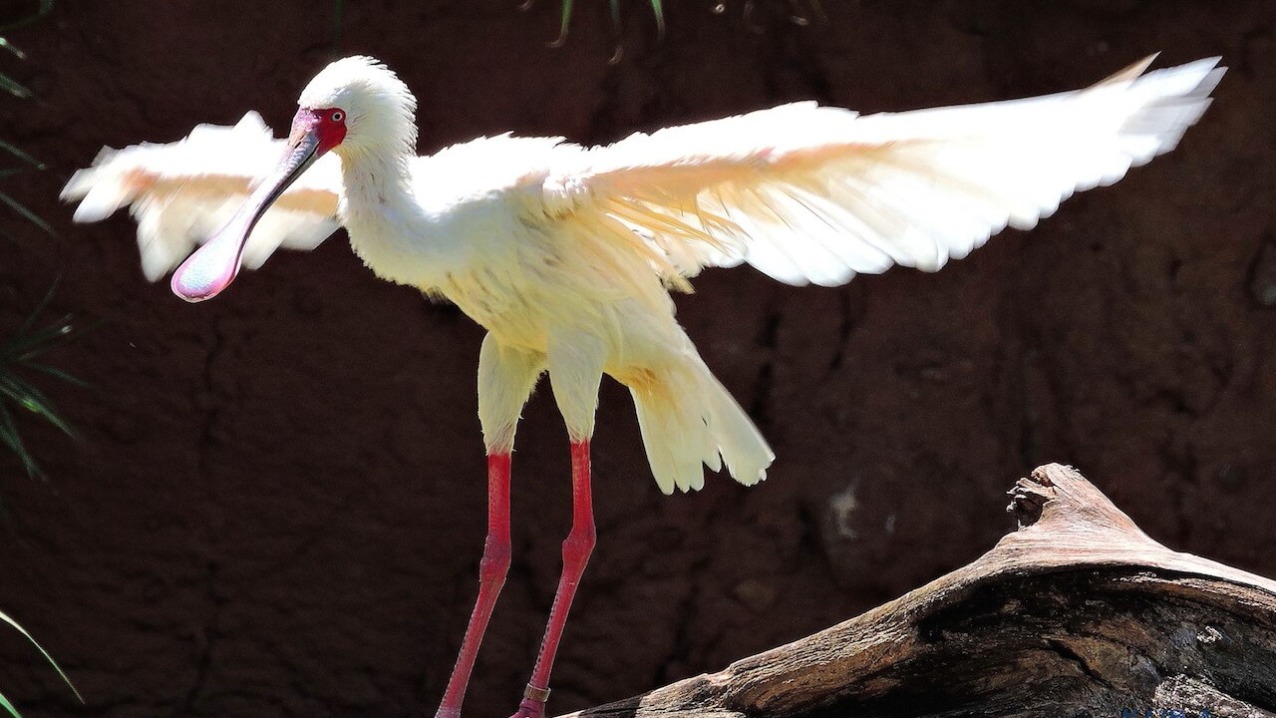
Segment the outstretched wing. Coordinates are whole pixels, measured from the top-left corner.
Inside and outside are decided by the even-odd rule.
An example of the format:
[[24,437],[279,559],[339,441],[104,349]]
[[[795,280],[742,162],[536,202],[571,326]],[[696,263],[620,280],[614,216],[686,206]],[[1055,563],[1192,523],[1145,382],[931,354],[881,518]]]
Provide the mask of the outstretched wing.
[[[98,221],[127,205],[138,223],[137,235],[145,276],[152,281],[160,279],[229,220],[256,184],[273,170],[285,147],[285,140],[276,140],[257,112],[249,112],[233,127],[201,125],[180,141],[168,144],[141,144],[118,150],[104,148],[90,168],[77,171],[60,194],[64,201],[80,201],[73,218],[78,222]],[[336,217],[340,179],[339,160],[331,155],[320,159],[295,183],[261,219],[244,251],[244,265],[256,269],[279,247],[312,250],[339,227]]]
[[848,110],[798,103],[736,117],[635,135],[610,146],[590,149],[545,181],[545,207],[601,212],[645,238],[656,268],[675,286],[704,266],[730,266],[745,262],[784,283],[838,285],[861,273],[879,273],[896,264],[934,272],[952,258],[962,258],[1004,227],[1031,228],[1075,191],[1111,184],[1132,168],[1172,149],[1210,103],[1209,95],[1224,71],[1213,58],[1142,75],[1151,58],[1088,89],[1030,99],[862,117]]

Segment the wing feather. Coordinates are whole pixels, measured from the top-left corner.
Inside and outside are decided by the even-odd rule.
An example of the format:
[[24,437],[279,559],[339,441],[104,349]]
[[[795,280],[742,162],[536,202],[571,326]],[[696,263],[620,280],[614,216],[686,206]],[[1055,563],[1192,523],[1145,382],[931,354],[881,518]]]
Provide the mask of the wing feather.
[[[228,221],[257,183],[270,173],[284,148],[284,140],[276,140],[257,112],[249,112],[233,127],[199,125],[185,138],[174,143],[133,145],[120,150],[104,148],[90,168],[77,171],[62,191],[63,201],[80,201],[73,218],[78,222],[100,221],[126,205],[138,223],[137,238],[145,277],[156,282]],[[336,217],[340,176],[339,162],[333,155],[322,158],[291,187],[261,219],[244,251],[244,265],[255,270],[279,247],[312,250],[339,227]]]
[[1216,57],[1142,75],[1151,57],[1087,89],[1037,98],[864,117],[847,110],[797,103],[730,118],[635,135],[612,145],[584,150],[553,171],[545,184],[548,203],[609,214],[637,233],[663,258],[652,266],[676,286],[705,266],[730,266],[745,262],[777,279],[794,284],[842,284],[858,273],[879,273],[896,264],[934,272],[952,258],[961,259],[1007,226],[1028,230],[1075,192],[1115,183],[1131,168],[1171,150],[1210,104],[1209,94],[1223,74]]

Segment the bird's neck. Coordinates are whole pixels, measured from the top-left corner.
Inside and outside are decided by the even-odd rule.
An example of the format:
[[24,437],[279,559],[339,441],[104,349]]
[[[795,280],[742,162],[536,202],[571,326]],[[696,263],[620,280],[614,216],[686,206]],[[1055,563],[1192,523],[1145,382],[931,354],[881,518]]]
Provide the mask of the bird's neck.
[[402,148],[381,148],[354,151],[341,155],[344,190],[343,220],[358,219],[357,215],[365,214],[378,215],[383,213],[386,205],[405,206],[412,196],[410,169],[411,152]]
[[397,152],[367,152],[342,155],[343,193],[338,210],[340,220],[347,230],[353,250],[376,274],[384,279],[429,291],[437,284],[436,263],[432,255],[433,247],[421,236],[428,223],[414,191],[411,172],[412,151],[404,149]]

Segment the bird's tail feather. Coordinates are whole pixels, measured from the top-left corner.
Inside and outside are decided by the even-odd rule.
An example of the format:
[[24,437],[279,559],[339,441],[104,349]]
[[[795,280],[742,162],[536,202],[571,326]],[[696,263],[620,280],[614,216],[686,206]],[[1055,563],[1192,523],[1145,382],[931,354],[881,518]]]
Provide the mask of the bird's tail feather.
[[724,464],[734,479],[747,486],[762,481],[775,455],[745,412],[697,357],[695,361],[658,373],[646,373],[636,381],[627,381],[634,399],[641,431],[651,469],[662,492],[670,495],[675,487],[684,491],[701,489],[704,482],[704,465],[717,472]]

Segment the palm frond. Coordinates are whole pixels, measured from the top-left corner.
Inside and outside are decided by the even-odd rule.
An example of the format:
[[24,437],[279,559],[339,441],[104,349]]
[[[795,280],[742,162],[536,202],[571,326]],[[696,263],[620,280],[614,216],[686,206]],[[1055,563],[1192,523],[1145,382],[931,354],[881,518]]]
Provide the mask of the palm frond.
[[5,31],[26,26],[39,20],[51,13],[55,5],[55,0],[40,0],[35,12],[28,16],[2,26],[0,26],[0,29]]
[[[37,329],[37,322],[48,306],[59,283],[55,281],[50,289],[12,335],[0,345],[0,443],[10,449],[30,476],[40,475],[40,469],[22,441],[9,402],[38,415],[73,437],[75,432],[56,410],[41,390],[13,369],[21,369],[76,384],[83,383],[61,370],[38,361],[45,352],[68,341],[74,334],[71,315],[65,315],[55,321]],[[0,620],[22,635],[34,646],[82,703],[84,699],[61,667],[47,650],[24,628],[5,613],[0,612]],[[0,201],[48,233],[53,234],[51,227],[35,214],[6,194],[0,193]],[[0,141],[0,150],[40,171],[45,165],[9,142]],[[34,14],[0,29],[9,29],[37,21],[53,11],[54,0],[41,0]],[[21,98],[31,97],[31,91],[5,74],[0,74],[0,89]],[[0,709],[11,718],[21,718],[20,712],[7,696],[0,692]],[[25,53],[1,36],[0,47],[24,61]],[[13,168],[0,168],[0,178],[6,178],[20,172]]]
[[[559,36],[553,41],[549,43],[550,47],[558,48],[565,44],[569,33],[574,6],[574,0],[561,0]],[[663,37],[665,29],[663,6],[663,0],[648,0],[656,21],[658,37]],[[620,8],[620,0],[608,0],[609,8],[609,13],[615,33],[619,34],[621,21]],[[528,0],[519,7],[524,10],[530,9],[536,0]]]
[[57,287],[56,281],[34,309],[8,338],[0,343],[0,444],[13,453],[29,476],[44,476],[42,471],[20,437],[16,412],[28,412],[40,417],[72,438],[78,438],[78,433],[63,417],[45,393],[33,380],[32,375],[41,375],[78,386],[86,385],[80,379],[42,360],[43,354],[76,338],[80,333],[71,314],[62,315],[54,321],[40,324],[39,320],[45,313]]
[[6,193],[0,192],[0,203],[4,204],[51,236],[56,236],[56,232],[41,218],[32,211],[10,196]]
[[18,459],[27,475],[32,477],[41,475],[41,471],[23,442],[19,433],[12,413],[5,404],[0,403],[0,440]]
[[[79,700],[83,703],[83,697],[69,679],[66,673],[47,650],[23,627],[5,613],[0,612],[0,621],[7,624],[23,636],[36,648],[46,661],[50,664]],[[16,718],[19,714],[15,707],[4,697],[0,695],[0,704]]]
[[2,708],[13,718],[21,718],[21,715],[9,699],[0,692],[0,708]]
[[[0,88],[17,97],[25,99],[32,96],[32,92],[27,88],[11,78],[7,74],[0,73]],[[27,55],[5,38],[0,37],[0,49],[6,50],[21,60],[25,59]]]
[[[34,168],[38,170],[43,170],[47,167],[40,161],[14,145],[10,143],[0,140],[0,149],[29,164]],[[18,170],[10,170],[11,173]]]
[[1,89],[19,98],[25,99],[30,97],[34,94],[30,90],[7,75],[0,73],[0,89]]

